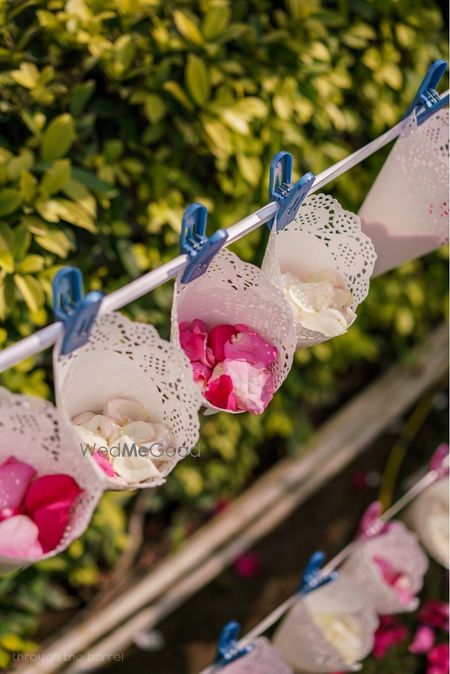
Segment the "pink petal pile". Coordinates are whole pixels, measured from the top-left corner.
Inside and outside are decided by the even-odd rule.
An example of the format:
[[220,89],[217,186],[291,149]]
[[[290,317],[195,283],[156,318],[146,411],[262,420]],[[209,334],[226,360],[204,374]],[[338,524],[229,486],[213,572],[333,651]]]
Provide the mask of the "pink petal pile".
[[23,559],[36,559],[57,547],[69,523],[71,512],[75,502],[82,490],[73,478],[64,474],[53,474],[36,477],[37,472],[34,467],[10,456],[0,467],[0,556],[8,558]]
[[246,411],[258,414],[262,413],[272,398],[274,391],[274,380],[269,368],[276,361],[278,354],[277,348],[265,340],[253,330],[244,324],[229,325],[221,324],[209,329],[203,321],[196,319],[191,322],[181,322],[180,327],[180,344],[192,363],[194,380],[199,386],[206,400],[215,407],[229,411]]

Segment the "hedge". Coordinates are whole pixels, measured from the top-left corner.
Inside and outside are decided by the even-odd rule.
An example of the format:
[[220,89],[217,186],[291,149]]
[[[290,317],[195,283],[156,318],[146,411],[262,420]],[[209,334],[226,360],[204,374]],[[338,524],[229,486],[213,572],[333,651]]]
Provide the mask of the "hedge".
[[[182,209],[196,199],[210,207],[210,229],[227,226],[267,202],[268,162],[282,148],[294,153],[297,175],[311,169],[316,174],[400,120],[430,62],[446,55],[446,40],[437,3],[414,0],[310,0],[168,1],[160,0],[21,0],[1,4],[0,253],[0,345],[4,347],[52,321],[50,281],[62,264],[78,265],[83,271],[86,288],[108,292],[176,255]],[[263,417],[218,415],[203,422],[200,461],[188,460],[181,464],[163,489],[148,496],[149,512],[161,511],[169,502],[178,506],[167,535],[176,543],[187,534],[191,510],[207,511],[217,499],[234,495],[262,467],[260,447],[264,445],[264,462],[273,461],[280,451],[290,451],[309,435],[315,422],[374,373],[396,358],[408,356],[409,348],[443,318],[446,286],[445,250],[376,280],[355,326],[341,338],[298,353],[294,372]],[[12,651],[33,647],[28,641],[45,606],[63,607],[69,602],[68,587],[96,586],[103,566],[113,564],[127,543],[124,504],[131,496],[107,494],[88,533],[65,553],[21,574],[0,579],[0,665],[6,666]],[[50,398],[53,392],[49,353],[28,360],[0,376],[2,384],[13,390]],[[346,208],[357,209],[384,158],[381,152],[330,186]],[[172,287],[168,284],[125,309],[132,318],[153,323],[167,336]],[[244,259],[259,261],[266,234],[260,230],[235,246]]]

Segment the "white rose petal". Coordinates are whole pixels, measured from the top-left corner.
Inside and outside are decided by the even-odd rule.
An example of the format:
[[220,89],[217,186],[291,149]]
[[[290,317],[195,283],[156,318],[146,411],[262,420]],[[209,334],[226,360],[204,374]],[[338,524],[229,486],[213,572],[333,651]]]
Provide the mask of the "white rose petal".
[[80,414],[79,414],[74,417],[73,416],[72,422],[73,424],[78,426],[79,425],[85,426],[96,414],[93,412],[84,412]]
[[135,421],[123,426],[122,431],[123,435],[129,436],[135,440],[135,442],[139,444],[154,440],[155,436],[154,424],[149,422],[141,421]]
[[358,635],[359,629],[357,621],[351,616],[341,614],[329,613],[318,613],[314,615],[314,621],[321,629],[325,635],[329,643],[340,653],[346,664],[350,665],[356,661],[359,657],[361,646],[361,642]]
[[154,442],[161,444],[164,448],[171,447],[176,448],[176,440],[173,434],[170,429],[166,424],[160,423],[153,424],[155,435]]
[[319,332],[327,337],[336,337],[346,332],[348,327],[345,317],[336,309],[327,309],[312,315],[302,316],[300,323],[307,329]]
[[110,417],[114,420],[123,425],[135,421],[149,421],[149,414],[144,406],[140,402],[125,398],[116,398],[105,403],[103,410],[104,415]]
[[[134,456],[123,455],[111,457],[111,463],[116,474],[125,479],[128,483],[137,482],[159,477],[160,473],[149,457],[142,457],[137,454]],[[134,443],[131,437],[125,436],[121,436],[117,443],[122,450],[124,443],[129,447]]]
[[107,447],[108,444],[105,438],[101,436],[82,426],[77,426],[76,430],[82,442],[90,447],[94,449],[98,449],[100,447]]

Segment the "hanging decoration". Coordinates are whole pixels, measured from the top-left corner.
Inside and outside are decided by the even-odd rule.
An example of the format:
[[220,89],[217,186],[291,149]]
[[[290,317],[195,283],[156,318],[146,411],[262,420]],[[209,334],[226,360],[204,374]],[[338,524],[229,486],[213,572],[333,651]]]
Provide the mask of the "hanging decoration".
[[185,356],[160,337],[153,326],[131,321],[117,312],[99,317],[88,343],[66,356],[60,354],[60,343],[56,347],[54,353],[55,382],[58,408],[78,434],[78,455],[83,450],[83,458],[95,465],[108,489],[121,489],[160,486],[179,460],[186,457],[195,446],[199,436],[198,410],[201,398],[192,382],[189,364]]
[[[327,195],[321,194],[306,197],[288,223],[282,229],[277,215],[272,227],[262,266],[263,271],[272,283],[283,290],[292,310],[295,322],[298,347],[308,347],[345,333],[356,318],[356,308],[367,296],[376,256],[373,246],[369,238],[361,232],[361,224],[358,216],[344,210],[335,199]],[[279,153],[273,161],[286,169],[286,153]],[[287,175],[281,175],[282,184],[290,183],[290,161]]]
[[68,547],[72,541],[81,536],[87,527],[103,490],[102,485],[91,463],[81,460],[78,452],[76,435],[51,403],[33,397],[12,394],[0,387],[0,574],[27,566],[39,560],[54,556]]
[[372,239],[378,257],[373,274],[379,275],[409,260],[426,254],[448,241],[449,211],[448,193],[449,177],[449,109],[441,109],[420,125],[415,114],[410,117],[363,203],[359,212],[363,225],[363,231]]

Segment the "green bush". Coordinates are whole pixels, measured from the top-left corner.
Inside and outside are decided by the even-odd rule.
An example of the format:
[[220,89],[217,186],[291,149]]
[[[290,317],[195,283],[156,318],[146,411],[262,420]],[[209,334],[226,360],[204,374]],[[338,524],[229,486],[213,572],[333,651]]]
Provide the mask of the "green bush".
[[[268,162],[279,149],[292,151],[298,172],[321,171],[400,120],[430,62],[447,53],[441,15],[435,2],[368,0],[327,1],[211,0],[67,0],[1,2],[0,246],[0,344],[4,347],[52,320],[50,281],[56,270],[68,262],[82,268],[87,289],[110,291],[176,255],[182,211],[191,202],[198,199],[210,207],[210,228],[227,226],[267,201]],[[341,338],[298,353],[295,370],[263,417],[218,415],[203,422],[200,461],[183,461],[165,487],[149,497],[149,509],[158,510],[169,500],[208,509],[217,497],[233,495],[258,468],[258,446],[269,438],[281,439],[289,452],[311,432],[311,411],[329,409],[373,372],[402,355],[443,316],[446,281],[445,253],[440,252],[375,281],[356,325]],[[0,582],[0,611],[15,606],[0,628],[0,664],[6,665],[10,651],[27,647],[11,640],[11,632],[26,636],[34,629],[35,619],[51,599],[49,581],[61,577],[75,586],[96,583],[101,565],[112,564],[125,544],[126,521],[116,497],[108,495],[87,535],[61,557]],[[11,390],[49,397],[53,389],[49,353],[27,360],[1,376],[1,382]],[[338,180],[331,189],[347,208],[357,209],[383,159],[382,152]],[[171,289],[167,284],[125,310],[132,318],[153,323],[167,336]],[[260,230],[239,243],[235,248],[246,260],[260,260],[265,234]],[[186,514],[175,521],[172,531],[174,542],[185,534]]]

